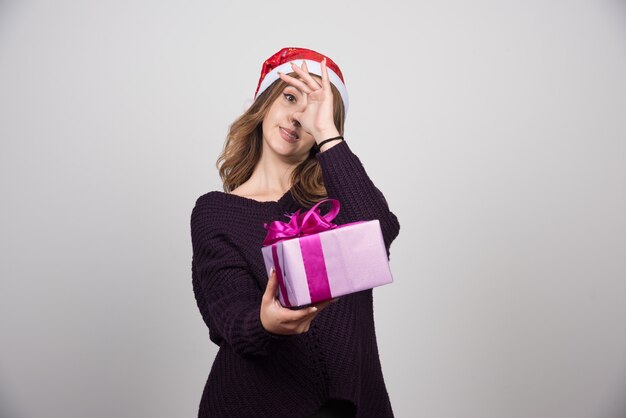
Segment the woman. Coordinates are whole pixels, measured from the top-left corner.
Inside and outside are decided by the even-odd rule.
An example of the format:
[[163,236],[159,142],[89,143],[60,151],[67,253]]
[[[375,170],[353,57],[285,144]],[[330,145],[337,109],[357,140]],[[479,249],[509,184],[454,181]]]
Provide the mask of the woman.
[[399,233],[399,224],[382,194],[371,181],[360,161],[341,136],[348,103],[342,72],[332,60],[312,50],[301,48],[283,48],[264,62],[253,105],[232,124],[218,165],[225,192],[213,191],[199,197],[191,214],[191,232],[193,249],[192,276],[194,294],[211,340],[220,347],[209,374],[199,406],[199,417],[227,417],[231,418],[276,417],[302,418],[317,417],[394,417],[381,369],[374,326],[372,288],[297,310],[284,308],[276,298],[277,282],[275,271],[267,278],[261,248],[266,232],[264,225],[302,208],[307,209],[326,197],[340,200],[342,210],[332,223],[341,224],[359,220],[379,219],[388,256],[391,243]]

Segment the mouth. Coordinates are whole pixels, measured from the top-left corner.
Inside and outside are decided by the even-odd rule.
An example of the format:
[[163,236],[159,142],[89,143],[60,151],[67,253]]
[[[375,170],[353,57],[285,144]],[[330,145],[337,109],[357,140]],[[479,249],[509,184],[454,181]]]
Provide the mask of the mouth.
[[280,127],[281,132],[285,138],[286,139],[291,141],[295,141],[299,138],[296,132],[292,130]]

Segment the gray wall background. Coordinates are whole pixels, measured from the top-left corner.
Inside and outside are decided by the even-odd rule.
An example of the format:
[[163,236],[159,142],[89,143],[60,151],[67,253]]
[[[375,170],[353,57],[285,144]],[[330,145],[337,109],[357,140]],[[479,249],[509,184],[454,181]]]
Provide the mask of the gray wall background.
[[194,417],[216,350],[196,307],[191,287],[189,217],[197,196],[220,188],[215,162],[228,127],[254,93],[262,61],[283,46],[303,46],[329,54],[342,67],[351,99],[345,136],[401,221],[401,234],[391,247],[395,284],[375,289],[376,322],[382,365],[397,417],[617,418],[626,416],[626,6],[618,0],[524,1],[478,1],[295,2],[127,1],[0,1],[0,416],[14,418]]

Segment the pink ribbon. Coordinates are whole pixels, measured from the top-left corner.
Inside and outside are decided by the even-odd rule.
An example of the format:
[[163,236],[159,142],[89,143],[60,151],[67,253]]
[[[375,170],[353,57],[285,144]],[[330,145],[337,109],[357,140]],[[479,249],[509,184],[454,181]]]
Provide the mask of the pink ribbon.
[[[335,199],[324,199],[316,204],[304,214],[300,214],[300,209],[290,215],[286,214],[290,218],[290,222],[274,221],[269,224],[263,224],[268,231],[263,243],[263,247],[284,240],[317,233],[338,227],[331,222],[338,214],[340,207],[339,201]],[[326,202],[331,202],[331,208],[325,215],[321,216],[318,206]]]

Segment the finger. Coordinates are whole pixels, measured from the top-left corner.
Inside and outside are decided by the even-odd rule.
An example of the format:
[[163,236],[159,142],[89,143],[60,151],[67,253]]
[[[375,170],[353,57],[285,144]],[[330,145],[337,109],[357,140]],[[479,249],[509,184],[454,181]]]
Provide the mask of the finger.
[[327,70],[326,62],[326,58],[324,57],[321,63],[322,75],[322,88],[327,89],[330,91],[330,87],[331,88]]
[[300,322],[308,320],[312,321],[315,316],[320,313],[322,309],[323,309],[330,304],[330,301],[324,301],[311,305],[310,307],[298,310],[295,311],[291,310],[291,314],[286,314],[287,316],[285,319],[288,321],[296,322]]
[[279,77],[283,80],[297,88],[301,91],[307,94],[311,93],[312,91],[304,82],[289,75],[279,72]]
[[284,308],[286,310],[283,313],[285,321],[290,322],[299,322],[308,317],[315,315],[320,310],[316,307],[312,306],[303,309],[295,310]]
[[320,302],[314,305],[315,306],[318,308],[318,312],[322,310],[328,306],[331,302],[331,300],[326,300],[328,301]]
[[308,70],[308,67],[305,61],[304,62],[303,60],[302,69],[298,68],[298,66],[292,63],[292,67],[296,70],[297,74],[304,78],[305,80],[313,90],[316,90],[321,88],[322,87],[315,78],[312,77]]
[[274,268],[272,267],[263,298],[271,300],[275,298],[276,297],[276,293],[278,286],[278,282],[276,276],[276,272]]

